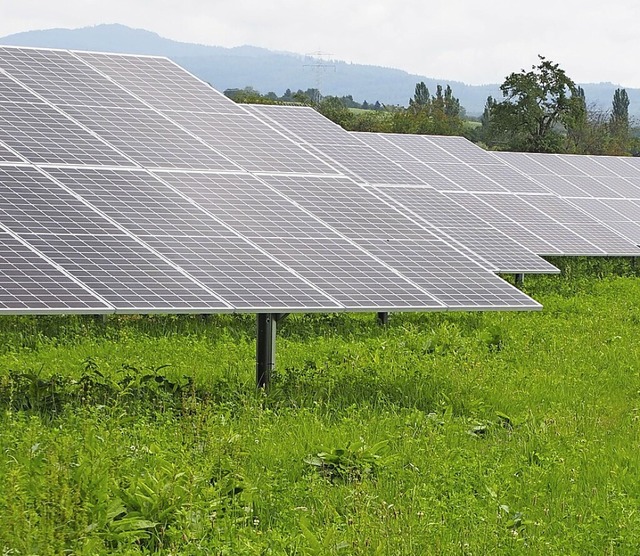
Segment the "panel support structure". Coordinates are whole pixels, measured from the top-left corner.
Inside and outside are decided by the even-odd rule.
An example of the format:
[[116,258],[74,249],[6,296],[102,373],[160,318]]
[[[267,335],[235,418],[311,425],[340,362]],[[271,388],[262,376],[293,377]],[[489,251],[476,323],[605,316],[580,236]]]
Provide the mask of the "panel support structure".
[[520,273],[516,273],[518,274],[515,274],[515,286],[520,289],[524,286],[524,274]]
[[388,325],[389,316],[389,312],[378,312],[377,315],[377,321],[380,326],[384,326]]
[[286,313],[261,313],[257,315],[256,368],[256,384],[258,388],[268,389],[273,371],[275,368],[277,323],[286,317]]

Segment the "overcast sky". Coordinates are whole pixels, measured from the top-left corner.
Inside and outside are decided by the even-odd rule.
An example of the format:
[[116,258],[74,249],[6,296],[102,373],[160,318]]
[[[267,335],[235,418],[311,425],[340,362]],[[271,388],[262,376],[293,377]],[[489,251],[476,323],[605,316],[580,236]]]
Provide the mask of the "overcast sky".
[[58,27],[72,28],[103,23],[119,23],[156,32],[165,37],[182,41],[229,47],[245,44],[304,54],[322,52],[337,60],[399,68],[420,75],[475,84],[500,83],[512,72],[531,68],[540,54],[560,65],[575,82],[609,82],[624,86],[640,88],[640,2],[633,0],[539,0],[535,2],[483,0],[375,0],[352,2],[345,0],[318,0],[311,2],[296,0],[107,0],[0,0],[0,36],[31,30]]

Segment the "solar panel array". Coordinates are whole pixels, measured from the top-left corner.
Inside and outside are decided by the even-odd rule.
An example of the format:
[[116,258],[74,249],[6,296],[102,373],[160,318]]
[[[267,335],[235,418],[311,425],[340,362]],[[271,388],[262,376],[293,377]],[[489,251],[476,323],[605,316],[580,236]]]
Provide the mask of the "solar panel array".
[[526,173],[548,190],[631,241],[640,246],[640,159],[628,157],[567,155],[522,153],[506,153],[495,153],[499,159],[522,172]]
[[470,258],[467,251],[421,219],[411,217],[386,198],[353,181],[347,172],[282,130],[236,104],[166,59],[0,46],[0,312],[270,312],[358,310],[539,309],[540,305]]
[[[300,142],[315,150],[329,162],[361,184],[378,199],[390,204],[450,241],[455,242],[466,252],[484,266],[498,272],[534,273],[557,272],[554,267],[486,222],[477,218],[458,203],[452,201],[431,186],[435,176],[451,188],[457,187],[454,183],[413,158],[407,156],[396,158],[380,151],[376,146],[363,143],[361,138],[366,137],[374,141],[382,136],[375,134],[350,134],[309,108],[255,105],[248,108],[269,119],[284,130],[296,136]],[[438,148],[441,158],[451,156]],[[414,171],[413,165],[422,167]],[[485,240],[477,241],[481,235]]]
[[[270,106],[256,106],[251,108],[298,137],[300,141],[314,148],[328,160],[362,183],[381,193],[398,207],[429,223],[442,233],[471,249],[499,272],[551,272],[548,263],[531,255],[635,255],[639,252],[634,244],[597,220],[587,216],[574,205],[558,198],[534,180],[506,164],[462,137],[453,137],[368,133],[348,133],[309,108]],[[447,215],[443,216],[442,207],[446,207]]]

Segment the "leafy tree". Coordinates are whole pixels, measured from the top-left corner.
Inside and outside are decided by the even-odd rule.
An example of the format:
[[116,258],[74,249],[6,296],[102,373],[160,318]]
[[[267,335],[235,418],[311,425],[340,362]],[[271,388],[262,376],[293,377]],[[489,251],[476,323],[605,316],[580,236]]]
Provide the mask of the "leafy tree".
[[354,117],[353,113],[345,104],[342,99],[334,96],[327,96],[322,99],[318,106],[318,110],[321,114],[346,129],[350,129]]
[[525,72],[513,73],[507,77],[501,87],[504,100],[493,105],[491,111],[491,136],[507,141],[506,147],[513,150],[537,152],[561,152],[563,148],[563,140],[567,124],[579,117],[579,113],[583,110],[583,100],[579,97],[576,85],[557,64],[539,56],[539,64],[533,66],[531,71]]

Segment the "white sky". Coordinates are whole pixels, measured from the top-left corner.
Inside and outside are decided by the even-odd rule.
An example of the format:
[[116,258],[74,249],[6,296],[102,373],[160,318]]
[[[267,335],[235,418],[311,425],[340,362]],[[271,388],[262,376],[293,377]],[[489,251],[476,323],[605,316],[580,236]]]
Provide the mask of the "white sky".
[[317,0],[313,2],[293,0],[0,0],[0,36],[31,30],[58,27],[72,28],[103,23],[119,23],[156,32],[165,37],[180,41],[230,47],[244,44],[304,54],[320,51],[337,60],[399,68],[420,75],[475,84],[500,83],[512,72],[531,68],[539,54],[560,65],[574,81],[581,83],[609,81],[624,87],[640,88],[640,2],[636,0],[538,0],[534,2],[483,0],[358,0]]

